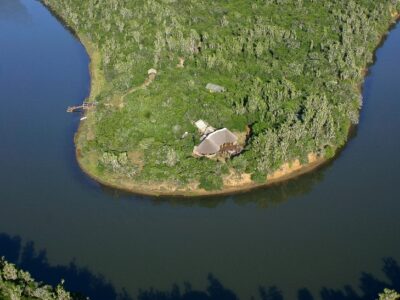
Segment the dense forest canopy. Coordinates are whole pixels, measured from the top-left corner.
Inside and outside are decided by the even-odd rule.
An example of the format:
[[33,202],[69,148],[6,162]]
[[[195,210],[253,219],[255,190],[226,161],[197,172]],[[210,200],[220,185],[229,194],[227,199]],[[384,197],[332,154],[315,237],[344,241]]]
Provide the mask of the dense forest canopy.
[[[256,0],[252,1],[234,0],[106,0],[42,0],[49,6],[82,38],[86,39],[100,54],[102,63],[98,66],[105,78],[100,91],[93,100],[99,102],[94,113],[88,116],[89,129],[83,133],[77,144],[82,157],[90,157],[91,171],[99,175],[129,178],[137,182],[168,182],[183,187],[194,182],[207,189],[216,189],[222,187],[224,175],[232,172],[252,174],[253,180],[261,181],[284,163],[298,159],[306,163],[309,152],[329,157],[346,141],[351,124],[356,124],[362,102],[360,90],[365,68],[373,59],[373,52],[392,21],[397,17],[400,5],[398,0],[325,0]],[[198,159],[192,156],[193,147],[199,143],[199,137],[192,123],[200,118],[218,128],[226,127],[237,133],[251,130],[244,151],[238,156],[225,160]],[[210,93],[204,88],[208,82],[219,84],[227,89],[225,93]],[[155,81],[146,86],[147,71],[150,67],[157,70]],[[183,62],[185,67],[176,67]]]

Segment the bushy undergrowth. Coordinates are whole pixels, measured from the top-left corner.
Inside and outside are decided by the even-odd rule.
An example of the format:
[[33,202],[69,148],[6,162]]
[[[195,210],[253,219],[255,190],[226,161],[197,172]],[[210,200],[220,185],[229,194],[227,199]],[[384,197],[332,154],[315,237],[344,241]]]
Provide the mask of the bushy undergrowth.
[[[96,153],[101,171],[136,170],[134,180],[146,182],[168,181],[183,185],[189,182],[202,182],[202,186],[216,188],[223,183],[218,179],[210,185],[206,176],[223,177],[222,165],[241,173],[246,172],[259,179],[272,172],[285,162],[304,159],[311,152],[331,157],[337,148],[345,143],[351,124],[356,124],[362,102],[359,89],[365,67],[373,61],[373,51],[400,9],[398,0],[330,0],[324,1],[308,0],[218,1],[196,0],[112,0],[108,1],[86,0],[42,0],[48,5],[82,36],[86,37],[100,51],[102,58],[101,67],[107,82],[96,99],[99,103],[91,130],[94,135],[80,145],[83,154]],[[241,163],[198,160],[191,156],[193,146],[200,142],[192,122],[202,118],[215,127],[224,127],[243,132],[250,126],[252,134],[240,159]],[[126,159],[127,166],[108,165],[99,159],[108,153],[141,157],[140,161]],[[144,82],[149,68],[158,69],[156,80],[146,88],[129,93],[121,102],[121,95]],[[204,87],[209,81],[226,87],[226,93],[211,94]],[[184,68],[177,67],[180,58],[185,59]]]
[[71,297],[70,293],[64,290],[62,283],[55,288],[36,282],[29,273],[18,269],[12,264],[7,262],[4,258],[0,258],[0,299],[5,300],[31,300],[35,299],[44,300],[68,300],[79,299]]

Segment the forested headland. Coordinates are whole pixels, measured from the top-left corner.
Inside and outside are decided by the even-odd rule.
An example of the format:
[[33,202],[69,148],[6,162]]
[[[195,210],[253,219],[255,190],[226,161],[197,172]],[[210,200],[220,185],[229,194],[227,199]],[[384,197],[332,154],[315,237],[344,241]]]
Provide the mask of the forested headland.
[[[357,124],[362,103],[360,89],[368,64],[372,63],[374,51],[400,12],[400,2],[396,0],[319,1],[313,0],[214,1],[198,0],[109,0],[41,0],[75,32],[84,44],[92,59],[92,92],[88,100],[96,103],[95,109],[88,111],[75,139],[78,159],[83,169],[93,177],[104,183],[130,190],[158,194],[171,193],[184,194],[195,194],[199,191],[224,190],[227,179],[248,177],[254,183],[262,183],[283,165],[297,160],[306,165],[311,154],[324,159],[331,158],[345,143],[352,125]],[[199,136],[193,122],[200,119],[205,120],[216,128],[227,128],[246,139],[244,150],[237,156],[217,159],[197,158],[192,155],[193,147],[199,143]],[[224,93],[210,93],[205,87],[209,82],[225,87]],[[150,68],[157,70],[157,76],[150,78],[147,73]]]

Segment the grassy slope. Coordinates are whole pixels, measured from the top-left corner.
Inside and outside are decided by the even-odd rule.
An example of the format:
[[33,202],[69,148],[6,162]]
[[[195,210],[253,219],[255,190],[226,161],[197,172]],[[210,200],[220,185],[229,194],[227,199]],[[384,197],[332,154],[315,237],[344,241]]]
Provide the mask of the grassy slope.
[[[157,188],[163,185],[179,187],[184,191],[198,186],[209,189],[220,189],[224,178],[231,171],[239,174],[251,173],[254,180],[262,181],[284,163],[299,159],[305,163],[309,152],[329,157],[345,142],[350,124],[357,122],[360,103],[358,88],[362,81],[362,71],[372,60],[372,53],[398,11],[398,5],[392,1],[305,1],[228,1],[128,1],[116,0],[98,4],[94,1],[60,0],[46,0],[47,4],[76,30],[92,57],[93,85],[90,99],[98,101],[99,105],[82,124],[76,139],[79,161],[87,172],[103,182],[127,188]],[[191,153],[194,145],[198,143],[198,137],[192,122],[203,118],[216,127],[225,127],[244,133],[246,125],[253,129],[246,150],[240,157],[223,162],[192,158]],[[146,81],[147,71],[151,66],[159,70],[156,80],[146,88],[134,89]],[[209,94],[204,87],[210,81],[227,87],[225,94]],[[180,56],[185,59],[185,68],[176,68]],[[191,133],[187,139],[180,138],[185,131]],[[123,97],[130,89],[135,91]]]

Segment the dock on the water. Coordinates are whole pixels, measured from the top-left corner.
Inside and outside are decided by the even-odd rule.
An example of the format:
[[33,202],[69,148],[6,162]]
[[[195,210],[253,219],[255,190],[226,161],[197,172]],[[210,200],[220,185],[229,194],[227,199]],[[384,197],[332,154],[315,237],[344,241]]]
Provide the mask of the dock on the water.
[[84,110],[86,110],[92,108],[96,106],[96,102],[89,102],[87,103],[83,103],[82,105],[74,106],[70,106],[67,108],[67,112],[71,113],[74,112],[78,112]]

